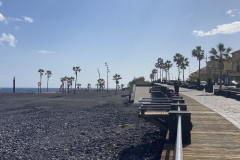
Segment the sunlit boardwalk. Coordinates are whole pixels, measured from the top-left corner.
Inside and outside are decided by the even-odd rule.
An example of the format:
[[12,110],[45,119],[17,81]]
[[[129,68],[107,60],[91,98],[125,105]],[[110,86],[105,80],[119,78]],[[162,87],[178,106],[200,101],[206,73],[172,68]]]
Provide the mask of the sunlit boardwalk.
[[142,98],[150,98],[151,96],[151,94],[149,92],[150,87],[147,87],[137,86],[135,92],[135,93],[134,103],[140,103],[138,101]]
[[[191,119],[193,124],[193,128],[191,132],[191,138],[192,142],[190,145],[184,146],[183,150],[183,154],[184,160],[227,160],[240,160],[240,129],[239,129],[229,121],[210,109],[199,103],[193,99],[183,95],[183,97],[188,107],[188,109],[191,113]],[[175,144],[170,144],[166,143],[163,150],[161,160],[169,159],[173,159],[174,149]]]

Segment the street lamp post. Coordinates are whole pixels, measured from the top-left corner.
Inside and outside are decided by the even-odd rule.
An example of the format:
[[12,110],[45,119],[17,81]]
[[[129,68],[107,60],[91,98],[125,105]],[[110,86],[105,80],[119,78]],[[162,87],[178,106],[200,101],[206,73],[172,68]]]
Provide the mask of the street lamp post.
[[108,92],[108,73],[110,72],[109,69],[107,62],[105,62],[105,66],[107,67],[107,94]]

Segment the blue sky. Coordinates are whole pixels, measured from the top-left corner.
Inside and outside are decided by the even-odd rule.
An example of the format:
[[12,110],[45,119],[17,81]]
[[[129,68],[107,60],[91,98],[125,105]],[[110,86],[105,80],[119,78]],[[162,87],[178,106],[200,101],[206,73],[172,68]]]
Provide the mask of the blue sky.
[[[64,76],[74,76],[72,66],[80,66],[82,70],[79,75],[78,80],[84,88],[89,83],[95,86],[98,76],[97,69],[100,69],[101,77],[106,80],[106,71],[105,62],[108,62],[110,73],[109,75],[110,87],[114,87],[114,81],[110,80],[115,73],[120,74],[123,78],[120,83],[126,84],[135,77],[144,76],[149,80],[149,76],[158,58],[162,58],[173,62],[173,57],[177,52],[189,58],[191,69],[187,68],[185,78],[191,72],[197,70],[198,64],[197,59],[191,56],[191,52],[197,45],[201,45],[207,55],[210,49],[220,43],[224,43],[226,47],[231,47],[234,51],[240,49],[240,0],[234,0],[134,0],[26,0],[0,0],[0,87],[12,87],[12,80],[15,75],[17,87],[36,87],[39,80],[39,76],[38,69],[51,70],[53,74],[49,83],[49,87],[60,87],[60,78]],[[175,63],[170,71],[172,79],[177,77],[177,69]],[[46,76],[43,76],[43,87],[46,87]],[[201,65],[204,66],[206,62],[202,61]]]

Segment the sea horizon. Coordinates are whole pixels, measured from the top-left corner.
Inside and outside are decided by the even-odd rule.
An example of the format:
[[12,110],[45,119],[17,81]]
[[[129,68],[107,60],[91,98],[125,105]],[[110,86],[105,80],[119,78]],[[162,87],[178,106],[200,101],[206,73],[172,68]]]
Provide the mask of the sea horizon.
[[[28,87],[19,87],[17,88],[16,86],[15,91],[15,93],[38,93],[38,88]],[[4,88],[0,88],[0,93],[13,93],[13,88],[9,87],[2,87]],[[60,92],[60,89],[58,88],[48,88],[48,91],[49,93]],[[42,88],[41,91],[43,93],[47,92],[47,88]],[[81,92],[82,91],[86,89],[88,88],[80,88]],[[97,88],[91,88],[91,90],[97,90]],[[109,88],[109,90],[113,90],[115,88]],[[75,88],[71,89],[69,90],[75,90],[73,89]]]

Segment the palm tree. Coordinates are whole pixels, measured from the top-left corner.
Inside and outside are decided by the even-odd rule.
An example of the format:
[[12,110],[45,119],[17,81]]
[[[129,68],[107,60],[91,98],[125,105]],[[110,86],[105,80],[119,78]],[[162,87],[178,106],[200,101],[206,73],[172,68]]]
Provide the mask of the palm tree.
[[229,54],[232,49],[230,47],[228,48],[224,48],[224,44],[220,43],[217,46],[217,50],[214,48],[213,48],[208,52],[212,55],[209,58],[213,61],[214,61],[218,62],[220,71],[220,88],[218,89],[222,89],[222,74],[224,66],[224,61],[228,61],[229,59]]
[[116,74],[113,76],[113,80],[115,80],[116,86],[115,96],[117,93],[117,85],[119,84],[119,80],[123,78],[118,74]]
[[61,83],[62,83],[60,88],[62,89],[62,92],[64,92],[64,82],[66,81],[65,78],[66,77],[63,77],[60,79]]
[[78,92],[81,86],[81,84],[79,83],[75,84],[77,85],[78,90]]
[[62,78],[64,78],[65,86],[65,91],[67,91],[68,81],[68,77],[66,76],[64,77]]
[[160,64],[157,62],[156,64],[155,62],[155,66],[157,71],[157,80],[158,78],[158,68],[160,68]]
[[74,67],[73,66],[73,71],[74,71],[76,76],[75,83],[75,89],[74,94],[76,90],[77,78],[77,73],[81,71],[80,67],[78,66]]
[[150,75],[151,83],[154,79],[154,74],[152,72]]
[[189,63],[188,58],[183,57],[183,60],[180,67],[183,71],[183,82],[184,80],[184,70],[185,70],[188,65],[189,67]]
[[[200,62],[204,57],[204,50],[201,49],[201,46],[196,46],[196,49],[193,49],[192,52],[192,56],[197,58],[197,59],[199,62],[199,77],[198,81],[200,82]],[[198,85],[200,85],[199,83]]]
[[183,60],[183,56],[179,53],[176,53],[176,54],[173,59],[176,64],[178,68],[178,82],[180,79],[180,67]]
[[152,72],[154,76],[155,81],[156,80],[156,76],[157,70],[155,69],[153,69]]
[[44,72],[44,70],[43,69],[39,69],[38,71],[40,74],[40,94],[41,92],[41,88],[42,80],[42,76]]
[[103,91],[103,89],[105,85],[105,80],[101,78],[98,79],[98,84],[100,92],[102,89]]
[[91,86],[92,85],[88,83],[87,88],[88,92],[90,90]]
[[170,69],[173,65],[170,60],[168,60],[165,62],[168,74],[168,80],[170,80],[170,72],[169,71]]
[[162,82],[163,74],[162,76],[161,71],[163,67],[164,63],[162,58],[158,58],[158,62],[160,70],[160,78]]
[[48,86],[49,78],[51,77],[52,73],[50,70],[47,70],[45,74],[46,76],[47,74],[47,93],[48,91]]
[[[70,77],[70,86],[71,86],[71,90],[72,90],[72,82],[74,81],[75,78],[74,77]],[[76,87],[76,86],[75,86]],[[75,88],[76,89],[76,88]]]

